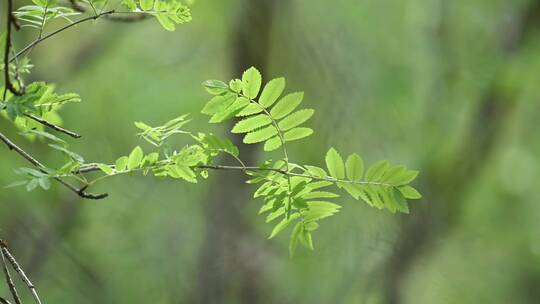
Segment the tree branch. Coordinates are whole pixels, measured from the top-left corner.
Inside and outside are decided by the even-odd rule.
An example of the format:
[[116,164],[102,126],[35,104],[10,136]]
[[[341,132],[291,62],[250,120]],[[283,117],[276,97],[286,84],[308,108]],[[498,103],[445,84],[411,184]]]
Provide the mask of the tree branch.
[[[14,143],[8,138],[0,132],[0,140],[3,141],[10,150],[14,151],[24,158],[36,167],[37,167],[40,172],[47,174],[50,174],[45,169],[47,168],[40,162],[28,153]],[[54,177],[54,179],[66,187],[70,190],[78,195],[83,198],[96,200],[105,198],[109,195],[107,193],[99,194],[94,194],[85,192],[87,185],[81,188],[78,188],[70,184],[61,178],[59,177]]]
[[4,266],[5,266],[5,261],[4,257],[8,260],[13,268],[20,276],[23,281],[27,286],[30,290],[34,299],[37,304],[42,304],[35,287],[33,284],[26,275],[14,257],[9,251],[6,243],[4,242],[0,242],[0,249],[1,249]]
[[4,257],[3,248],[8,245],[4,241],[0,239],[0,246],[2,250],[0,252],[1,259],[2,261],[2,265],[6,281],[6,283],[12,295],[13,299],[15,302],[15,304],[21,304],[21,301],[17,291],[14,283],[12,279],[9,271],[7,267],[6,258]]
[[[389,186],[393,186],[393,185],[381,182],[363,181],[348,180],[342,179],[337,179],[329,176],[321,177],[314,176],[307,174],[296,173],[282,169],[253,166],[242,166],[220,165],[199,165],[191,167],[193,168],[201,169],[220,170],[254,171],[270,171],[279,173],[286,176],[293,176],[309,178],[314,180],[334,182],[365,185]],[[74,171],[73,174],[79,174],[102,171],[97,164],[89,164]],[[139,168],[134,170],[119,172],[121,173],[104,176],[105,177],[128,173],[149,168]],[[110,165],[110,169],[115,169],[115,165]],[[163,166],[163,163],[159,164]]]
[[53,124],[39,117],[32,114],[26,113],[24,115],[33,120],[45,126],[72,137],[77,139],[82,137],[82,136],[74,132],[61,127]]
[[[105,12],[104,12],[78,20],[72,23],[62,27],[42,37],[38,38],[26,46],[21,50],[14,55],[9,61],[10,62],[14,61],[15,59],[19,57],[32,48],[36,45],[68,29],[77,25],[88,21],[95,20],[103,16],[109,15],[114,13],[114,10],[110,10]],[[10,2],[13,0],[9,0]]]
[[11,28],[12,24],[17,24],[15,20],[16,20],[12,13],[13,7],[13,0],[8,0],[7,2],[6,33],[6,37],[4,55],[4,71],[5,87],[2,100],[5,100],[6,96],[7,90],[18,96],[24,95],[24,88],[22,85],[19,90],[15,88],[11,82],[9,74],[9,64],[12,60],[9,60],[9,55],[11,44]]
[[0,303],[3,304],[11,304],[7,299],[0,297]]

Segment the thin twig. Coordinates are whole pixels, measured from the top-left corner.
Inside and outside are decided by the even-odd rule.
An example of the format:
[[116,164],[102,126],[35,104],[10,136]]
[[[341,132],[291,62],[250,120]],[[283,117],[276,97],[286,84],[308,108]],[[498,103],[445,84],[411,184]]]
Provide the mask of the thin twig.
[[[152,16],[143,12],[116,12],[113,14],[103,16],[106,20],[118,22],[136,22],[148,19]],[[85,7],[79,1],[75,0],[70,0],[71,7],[76,11],[83,13],[87,11]],[[118,15],[122,13],[124,15]]]
[[42,304],[40,299],[37,293],[37,291],[34,285],[29,279],[14,257],[10,252],[7,247],[5,243],[0,243],[0,245],[2,252],[3,256],[8,260],[13,268],[20,276],[23,281],[27,286],[31,292],[34,299],[37,304]]
[[21,89],[16,89],[11,82],[9,74],[9,64],[12,60],[9,60],[9,55],[11,44],[11,26],[15,23],[13,14],[12,13],[13,8],[13,4],[12,0],[7,0],[7,12],[6,37],[4,55],[4,78],[5,86],[2,99],[5,100],[7,91],[8,90],[15,95],[20,96],[24,95],[24,87],[19,88]]
[[0,297],[0,303],[3,304],[11,304],[11,302],[10,302],[6,299],[2,297]]
[[[45,169],[47,168],[40,162],[14,143],[8,138],[0,132],[0,140],[5,143],[10,150],[14,151],[20,155],[36,167],[37,167],[40,172],[47,174],[50,174]],[[81,188],[78,188],[70,184],[61,178],[59,177],[52,177],[57,181],[66,187],[70,190],[78,195],[83,198],[96,200],[105,198],[109,195],[107,193],[99,194],[94,194],[85,192],[88,186],[87,185]]]
[[7,266],[6,259],[4,255],[3,250],[4,246],[7,246],[5,242],[4,241],[0,239],[0,245],[2,249],[1,251],[0,249],[0,254],[2,262],[3,271],[5,276],[6,282],[11,293],[14,301],[15,301],[15,304],[21,304],[21,301],[17,291],[14,283],[11,277],[9,270]]
[[70,136],[74,138],[81,138],[81,135],[78,134],[74,132],[61,127],[51,123],[39,117],[32,114],[26,113],[24,115],[35,121],[36,121],[45,126]]
[[72,27],[85,22],[98,19],[99,18],[106,15],[112,14],[116,11],[110,10],[96,15],[83,18],[65,26],[58,29],[40,38],[38,38],[29,44],[21,50],[14,56],[8,61],[11,62],[22,55],[31,48],[45,40],[46,40]]
[[[324,181],[344,183],[364,185],[390,186],[394,186],[388,183],[368,181],[361,181],[338,179],[329,176],[323,177],[319,177],[307,174],[296,173],[288,171],[282,169],[262,167],[252,166],[242,166],[220,165],[199,165],[191,167],[193,168],[201,169],[220,170],[254,171],[272,171],[287,176],[294,176],[308,178],[315,180]],[[97,164],[88,164],[72,172],[74,174],[80,174],[101,171]],[[138,171],[149,168],[140,168],[132,170],[120,172],[116,174],[105,176],[106,177]],[[115,165],[110,165],[110,169],[115,169]],[[161,166],[168,163],[161,162],[159,165]]]

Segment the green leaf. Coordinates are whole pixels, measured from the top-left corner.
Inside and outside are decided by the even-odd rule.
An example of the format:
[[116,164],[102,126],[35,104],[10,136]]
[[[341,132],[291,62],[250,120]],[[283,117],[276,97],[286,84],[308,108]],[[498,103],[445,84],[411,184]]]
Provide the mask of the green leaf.
[[135,0],[122,0],[122,2],[121,3],[131,11],[133,11],[137,9],[137,4],[136,6]]
[[362,179],[364,168],[364,163],[362,159],[358,154],[355,153],[348,156],[346,163],[346,171],[348,179],[354,181],[358,181]]
[[155,152],[153,152],[145,156],[142,163],[143,163],[143,166],[151,166],[155,164],[158,161],[159,157],[159,153]]
[[239,79],[234,79],[229,82],[229,86],[230,90],[236,93],[240,93],[243,85],[241,80]]
[[44,7],[48,5],[48,0],[32,0],[33,3],[41,7]]
[[227,84],[219,80],[208,80],[202,83],[202,84],[209,93],[215,95],[219,95],[227,92],[229,88]]
[[143,122],[134,122],[134,125],[139,129],[143,131],[148,131],[152,130],[152,127],[148,125]]
[[289,141],[287,142],[298,140],[304,138],[313,134],[313,130],[309,128],[299,127],[301,128],[295,128],[285,132],[283,136],[285,141]]
[[249,105],[249,101],[244,97],[238,97],[232,104],[223,111],[217,113],[213,115],[209,121],[211,123],[220,123],[232,118],[248,105]]
[[20,186],[25,185],[26,185],[28,181],[18,181],[11,183],[6,186],[3,187],[5,188],[11,188]]
[[299,236],[299,239],[303,245],[309,249],[314,250],[312,238],[311,234],[307,229],[306,231],[305,226],[303,230],[302,228],[302,232]]
[[354,198],[357,199],[362,195],[361,190],[359,185],[350,183],[342,183],[341,185],[346,191],[348,193]]
[[29,192],[35,189],[39,184],[39,179],[33,179],[31,180],[26,185],[26,190]]
[[65,145],[66,143],[65,141],[50,133],[44,131],[40,131],[35,129],[30,129],[25,131],[20,133],[20,134],[25,135],[34,135],[41,136],[55,142]]
[[273,238],[274,237],[286,228],[289,224],[295,220],[300,217],[300,214],[296,213],[292,215],[288,218],[289,219],[285,218],[279,223],[274,227],[269,237],[269,239]]
[[51,183],[48,177],[42,177],[38,179],[39,186],[43,189],[46,190],[50,189]]
[[236,99],[237,98],[235,94],[225,94],[227,95],[222,95],[213,97],[204,107],[201,112],[202,113],[208,115],[213,115],[222,111],[223,111],[233,103]]
[[169,170],[169,174],[173,177],[177,178],[181,178],[191,183],[197,183],[196,175],[191,168],[182,164],[179,163],[174,166],[170,166]]
[[259,104],[266,108],[271,106],[279,97],[282,94],[285,87],[285,79],[282,77],[273,79],[266,84],[263,90],[259,99]]
[[49,144],[49,148],[50,147],[59,151],[63,153],[70,158],[75,161],[79,163],[84,163],[84,158],[78,154],[72,151],[71,151],[64,147],[59,145],[53,144]]
[[272,151],[278,149],[282,144],[281,140],[279,136],[275,136],[267,140],[266,141],[264,145],[264,151]]
[[253,130],[258,129],[272,123],[272,121],[270,117],[269,117],[265,114],[261,114],[255,116],[244,119],[235,124],[235,125],[231,131],[233,133],[244,133],[249,132]]
[[278,134],[278,133],[277,129],[273,126],[269,126],[262,129],[249,133],[244,137],[243,142],[247,144],[249,144],[261,142],[266,140]]
[[322,178],[326,177],[326,171],[322,168],[314,166],[307,165],[303,166],[306,168],[308,173],[311,175],[315,177]]
[[405,199],[399,190],[394,187],[392,187],[391,194],[397,206],[397,210],[403,213],[409,214],[409,210],[408,205]]
[[331,192],[323,191],[314,191],[305,194],[301,197],[307,200],[311,199],[328,198],[335,198],[340,196],[336,194]]
[[262,78],[260,73],[255,67],[251,67],[243,73],[242,78],[242,93],[250,99],[254,99],[258,94],[261,86]]
[[237,114],[235,115],[238,116],[247,116],[260,113],[263,112],[263,108],[259,105],[254,103],[251,103],[248,105]]
[[420,199],[422,196],[416,189],[410,186],[400,186],[402,187],[398,187],[398,189],[405,198],[410,199]]
[[315,182],[308,184],[308,187],[312,190],[314,190],[330,186],[331,185],[333,185],[333,183],[329,181],[318,181],[316,182]]
[[285,96],[271,109],[270,113],[273,118],[277,120],[282,118],[286,116],[293,111],[300,104],[303,99],[304,93],[302,92],[294,92],[296,93],[291,93]]
[[376,181],[380,179],[383,175],[389,166],[389,162],[385,160],[383,160],[373,164],[367,171],[366,174],[366,180],[369,181]]
[[300,223],[297,223],[291,233],[289,244],[289,253],[291,258],[294,257],[295,252],[297,247],[299,236],[302,232],[302,228],[303,228],[302,222],[298,222]]
[[125,170],[127,166],[129,158],[127,156],[123,156],[119,158],[118,158],[115,163],[115,167],[116,171],[120,172]]
[[190,167],[198,164],[204,160],[205,156],[203,148],[197,145],[191,145],[182,149],[178,154],[173,157],[176,163],[181,165]]
[[314,109],[304,109],[297,111],[286,117],[278,123],[278,125],[282,131],[291,129],[299,125],[300,125],[310,119],[314,113]]
[[143,152],[142,147],[138,146],[133,149],[128,158],[127,166],[128,170],[132,170],[138,168],[141,164],[143,157]]
[[162,27],[168,31],[173,31],[175,30],[175,26],[174,22],[165,14],[159,13],[156,16],[156,18],[162,26]]
[[399,182],[402,178],[402,177],[406,172],[406,168],[405,166],[397,165],[399,166],[390,167],[392,168],[388,169],[382,177],[382,181],[389,184],[395,185],[397,180]]
[[341,206],[330,202],[322,201],[313,201],[307,203],[309,208],[307,212],[304,215],[304,221],[308,222],[313,221],[317,221],[329,217],[338,212]]
[[398,177],[394,178],[387,183],[389,183],[397,186],[409,184],[411,182],[417,177],[419,172],[414,170],[408,170],[402,174]]
[[109,175],[113,174],[113,169],[107,165],[105,164],[99,164],[97,165],[100,170],[106,174]]
[[344,163],[339,153],[333,148],[332,148],[327,152],[325,160],[328,170],[331,176],[336,179],[343,179],[345,175]]
[[314,231],[319,228],[319,224],[315,222],[309,222],[304,224],[304,229],[308,231]]
[[141,0],[139,1],[141,9],[145,11],[153,10],[154,0]]

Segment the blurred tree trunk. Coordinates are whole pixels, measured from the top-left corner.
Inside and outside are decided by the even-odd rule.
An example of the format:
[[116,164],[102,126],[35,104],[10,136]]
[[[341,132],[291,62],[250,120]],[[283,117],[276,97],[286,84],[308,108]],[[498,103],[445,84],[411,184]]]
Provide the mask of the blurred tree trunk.
[[[428,191],[423,200],[428,204],[415,209],[410,216],[403,217],[399,238],[392,254],[386,262],[382,289],[385,294],[385,303],[392,304],[402,303],[401,292],[401,286],[412,268],[419,259],[428,254],[438,240],[442,240],[451,233],[452,229],[458,224],[463,207],[463,203],[469,187],[483,168],[484,160],[489,158],[495,147],[498,137],[504,130],[507,122],[514,112],[516,101],[504,91],[500,86],[503,74],[496,75],[480,101],[471,121],[474,122],[459,148],[453,153],[454,158],[449,161],[441,160],[436,160],[423,166],[420,177],[421,189]],[[520,51],[530,34],[540,29],[540,2],[534,1],[524,12],[515,29],[510,28],[505,31],[501,32],[501,54],[509,59]],[[444,26],[449,26],[442,21],[442,44],[448,43],[444,30]],[[449,79],[454,73],[450,70],[447,74]]]
[[[243,211],[251,198],[251,194],[245,184],[245,176],[241,174],[222,173],[216,172],[216,179],[206,202],[207,235],[200,251],[197,289],[194,292],[191,303],[223,303],[227,302],[242,303],[258,303],[263,301],[265,292],[262,280],[261,248],[254,240],[259,238],[251,236],[252,227],[247,219],[243,217]],[[259,0],[244,0],[239,2],[240,12],[236,18],[237,23],[230,41],[235,44],[232,47],[233,73],[235,77],[240,77],[243,71],[251,66],[257,67],[263,75],[268,63],[273,15],[277,1]],[[248,164],[254,164],[256,160],[256,147],[243,145],[241,137],[235,136],[232,141],[240,147],[240,153],[243,160]]]

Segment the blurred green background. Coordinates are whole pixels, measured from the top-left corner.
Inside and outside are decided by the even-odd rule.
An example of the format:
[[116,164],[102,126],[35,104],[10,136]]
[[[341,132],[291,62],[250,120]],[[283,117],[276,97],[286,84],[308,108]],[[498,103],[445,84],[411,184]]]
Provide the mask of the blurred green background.
[[[0,236],[7,240],[39,290],[44,303],[532,303],[540,303],[540,139],[538,135],[540,116],[540,2],[532,0],[333,0],[241,0],[195,1],[192,20],[172,33],[164,31],[155,20],[126,24],[99,21],[82,25],[38,46],[33,52],[34,71],[31,78],[58,83],[58,92],[80,92],[84,102],[63,109],[66,126],[84,135],[71,146],[89,161],[111,162],[140,142],[132,121],[144,121],[155,125],[184,113],[193,113],[189,130],[212,130],[226,135],[227,126],[209,126],[199,111],[209,98],[199,83],[207,79],[230,79],[252,64],[261,69],[266,80],[285,75],[289,91],[305,90],[305,105],[318,109],[311,125],[317,132],[301,144],[290,144],[293,161],[323,165],[325,151],[332,145],[347,154],[357,151],[370,163],[383,158],[421,171],[416,186],[425,196],[411,205],[411,215],[392,215],[344,197],[342,213],[325,221],[315,237],[315,252],[300,250],[294,259],[288,258],[286,233],[275,240],[265,239],[272,228],[256,215],[261,202],[250,198],[253,187],[242,184],[243,176],[214,171],[209,180],[197,185],[148,177],[119,177],[99,186],[111,196],[104,201],[83,201],[57,184],[49,191],[25,192],[24,188],[0,189]],[[31,143],[18,136],[9,122],[0,120],[0,130],[50,166],[61,164],[61,157],[43,143]],[[25,164],[22,159],[2,146],[0,150],[0,186],[18,179],[12,170]],[[241,153],[252,164],[263,159],[261,148],[242,148]],[[15,34],[18,49],[33,39],[36,33],[28,30]],[[8,295],[3,285],[0,294]]]

